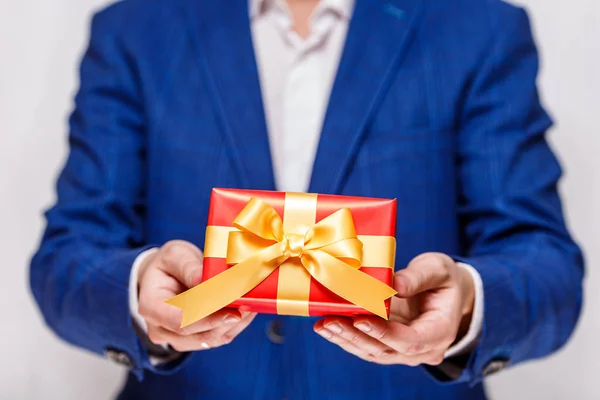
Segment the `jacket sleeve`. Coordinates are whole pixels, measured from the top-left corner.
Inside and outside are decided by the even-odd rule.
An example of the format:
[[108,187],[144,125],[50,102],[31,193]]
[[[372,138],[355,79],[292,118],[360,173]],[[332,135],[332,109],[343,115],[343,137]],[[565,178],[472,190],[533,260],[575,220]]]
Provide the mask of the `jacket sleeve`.
[[80,88],[75,100],[75,109],[70,119],[69,154],[66,164],[58,179],[56,204],[46,213],[47,225],[39,249],[32,259],[30,271],[30,282],[33,293],[46,322],[57,335],[75,345],[99,354],[118,354],[140,379],[143,367],[164,373],[174,367],[166,364],[157,369],[149,363],[147,351],[135,334],[129,310],[128,289],[130,271],[137,254],[146,249],[144,236],[145,188],[145,157],[146,145],[143,104],[133,58],[128,56],[119,27],[124,25],[116,13],[108,14],[108,9],[93,17],[90,43],[82,61],[80,73]]
[[484,290],[484,321],[479,345],[466,361],[455,382],[477,383],[499,363],[513,364],[545,356],[560,348],[570,336],[577,322],[582,302],[583,259],[580,251],[566,230],[557,189],[561,170],[545,139],[545,133],[552,123],[540,104],[536,88],[538,60],[527,15],[523,10],[500,2],[492,2],[499,4],[498,10],[492,10],[495,33],[485,56],[470,85],[463,111],[458,143],[461,220],[464,248],[463,254],[454,258],[476,268],[482,279]]

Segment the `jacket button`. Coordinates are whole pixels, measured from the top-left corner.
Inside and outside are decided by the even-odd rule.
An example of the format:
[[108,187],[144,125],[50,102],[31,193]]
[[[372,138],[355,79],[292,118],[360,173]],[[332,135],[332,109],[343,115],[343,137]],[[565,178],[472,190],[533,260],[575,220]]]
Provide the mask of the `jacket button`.
[[120,365],[128,368],[132,368],[134,364],[130,356],[126,353],[122,351],[112,348],[107,348],[104,353],[105,357],[110,360]]
[[274,344],[283,344],[284,341],[283,326],[282,322],[279,320],[275,320],[267,324],[266,331],[266,335],[269,340]]
[[509,363],[509,359],[497,359],[490,361],[483,369],[482,373],[484,377],[487,377],[503,370],[507,367]]

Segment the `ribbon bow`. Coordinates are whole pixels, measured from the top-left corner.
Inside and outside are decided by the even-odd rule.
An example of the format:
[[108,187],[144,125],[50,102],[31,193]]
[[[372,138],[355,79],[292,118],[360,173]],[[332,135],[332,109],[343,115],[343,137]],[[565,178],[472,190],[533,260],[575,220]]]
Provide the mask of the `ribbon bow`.
[[374,314],[387,319],[385,300],[393,296],[397,292],[384,283],[360,271],[363,245],[357,237],[351,212],[348,208],[338,210],[311,227],[306,227],[306,234],[290,233],[284,232],[282,219],[270,205],[260,199],[252,198],[231,224],[239,230],[230,232],[228,240],[226,262],[233,266],[220,274],[183,293],[168,300],[167,303],[183,310],[182,328],[213,313],[235,301],[257,286],[282,264],[291,258],[297,258],[311,276],[331,291],[346,300]]

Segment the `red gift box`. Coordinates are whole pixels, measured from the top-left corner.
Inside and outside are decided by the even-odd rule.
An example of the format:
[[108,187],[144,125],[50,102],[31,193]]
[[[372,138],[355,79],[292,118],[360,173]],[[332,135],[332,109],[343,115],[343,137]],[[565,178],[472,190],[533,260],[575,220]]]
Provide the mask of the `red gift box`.
[[[238,239],[254,234],[239,231],[248,219],[247,212],[255,212],[249,225],[262,224],[258,234],[266,237],[261,231],[279,224],[282,228],[273,228],[281,242],[281,247],[274,239],[262,246],[288,255],[275,259],[278,264],[265,274],[260,282],[228,305],[246,311],[275,314],[320,316],[327,315],[370,315],[376,313],[384,318],[389,316],[390,299],[395,293],[391,287],[394,269],[395,245],[396,200],[330,195],[227,189],[213,189],[209,210],[202,283],[167,302],[184,310],[184,326],[198,319],[200,312],[192,309],[222,295],[223,288],[241,283],[233,270],[256,266],[252,259],[242,266],[244,259],[253,257],[252,245],[241,250],[235,248]],[[312,252],[334,248],[329,252],[338,258],[332,262],[335,266],[330,267],[331,255],[316,254],[312,257],[310,251],[310,241],[313,236],[330,237],[340,229],[347,229],[344,241],[354,246],[353,256],[338,254],[341,242],[338,238],[324,247],[319,245]],[[341,294],[348,298],[364,298],[377,297],[381,303],[377,312],[371,311],[337,295]],[[337,272],[335,279],[323,280],[320,275]],[[236,267],[228,262],[237,250]],[[324,258],[323,267],[313,260]],[[263,239],[254,237],[255,243],[263,243]],[[329,282],[327,287],[314,278]],[[225,278],[218,285],[214,278]],[[195,297],[189,294],[199,288]],[[295,236],[301,241],[293,244]],[[322,233],[328,228],[329,235]],[[336,289],[340,284],[343,290]],[[279,265],[281,259],[287,260]]]

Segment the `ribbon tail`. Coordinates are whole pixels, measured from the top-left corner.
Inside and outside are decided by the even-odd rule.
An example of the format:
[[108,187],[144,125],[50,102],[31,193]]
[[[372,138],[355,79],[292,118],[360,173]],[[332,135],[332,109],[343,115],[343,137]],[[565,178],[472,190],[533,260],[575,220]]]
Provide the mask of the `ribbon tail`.
[[388,316],[384,301],[398,293],[392,288],[386,284],[378,280],[324,252],[318,251],[311,251],[304,254],[302,258],[302,263],[312,276],[329,290],[348,301],[370,312],[387,320]]
[[167,300],[166,303],[176,307],[183,311],[181,327],[187,326],[227,306],[250,291],[270,275],[283,261],[280,250],[280,246],[276,244],[262,251],[193,288]]

